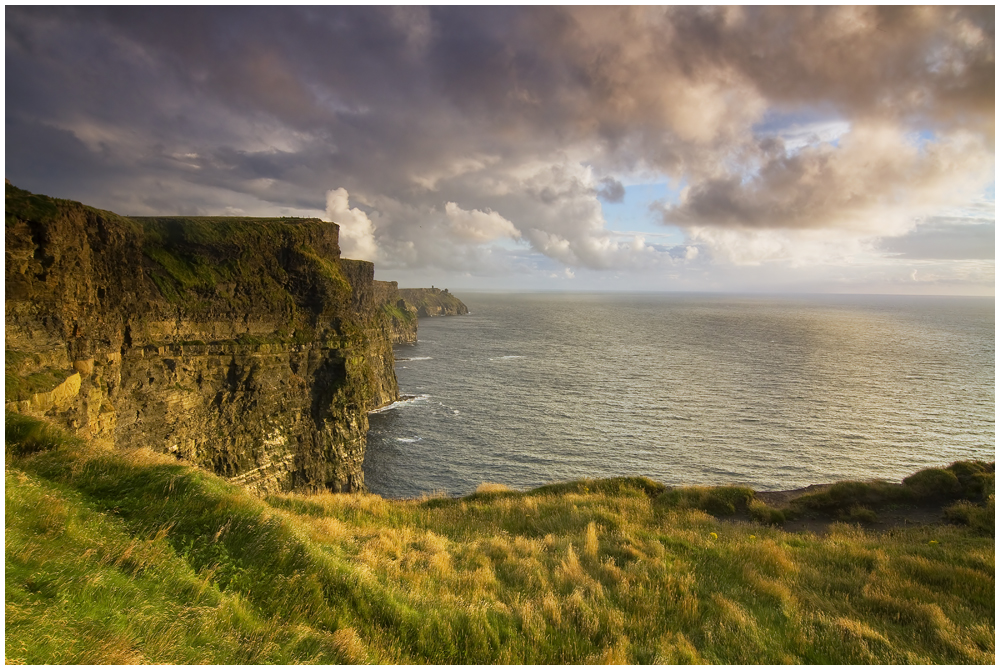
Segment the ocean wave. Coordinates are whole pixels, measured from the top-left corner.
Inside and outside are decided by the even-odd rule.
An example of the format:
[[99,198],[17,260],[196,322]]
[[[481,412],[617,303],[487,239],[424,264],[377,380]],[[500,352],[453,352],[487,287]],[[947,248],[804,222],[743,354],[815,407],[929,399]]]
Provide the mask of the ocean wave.
[[413,443],[418,442],[423,440],[419,437],[397,437],[396,440],[403,443]]
[[417,395],[404,395],[399,400],[387,405],[370,411],[369,414],[374,414],[381,413],[404,406],[410,403],[425,401],[431,396],[427,394],[419,394]]
[[396,362],[413,361],[432,360],[432,357],[412,357],[408,358],[395,358]]
[[492,357],[488,360],[502,360],[515,359],[524,358],[524,356],[520,355],[508,355],[499,357],[494,358]]

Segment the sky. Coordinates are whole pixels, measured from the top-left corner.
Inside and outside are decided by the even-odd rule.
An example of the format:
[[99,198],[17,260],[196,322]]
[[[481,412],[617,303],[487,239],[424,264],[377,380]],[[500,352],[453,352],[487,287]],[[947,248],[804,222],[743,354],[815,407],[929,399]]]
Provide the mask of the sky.
[[406,285],[478,290],[788,292],[995,295],[995,110],[994,7],[990,7],[574,7],[243,7],[193,8],[5,7],[6,178],[21,188],[130,215],[222,215],[319,217],[340,224],[342,255],[376,262],[376,277]]

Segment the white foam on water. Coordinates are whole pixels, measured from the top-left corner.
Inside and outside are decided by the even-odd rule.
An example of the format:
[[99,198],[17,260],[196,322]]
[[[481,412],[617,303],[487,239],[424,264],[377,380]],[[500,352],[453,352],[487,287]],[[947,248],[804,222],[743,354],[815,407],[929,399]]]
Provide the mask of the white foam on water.
[[381,413],[404,406],[411,403],[415,403],[425,401],[431,397],[427,394],[419,394],[412,396],[405,396],[399,400],[385,406],[370,411],[369,414],[376,414]]
[[524,358],[524,356],[520,355],[507,355],[505,356],[504,356],[493,358],[492,357],[488,360],[502,360],[515,359]]
[[395,362],[413,361],[432,360],[432,357],[413,357],[409,358],[397,358]]
[[413,443],[418,442],[423,439],[419,437],[397,437],[396,440],[403,443]]

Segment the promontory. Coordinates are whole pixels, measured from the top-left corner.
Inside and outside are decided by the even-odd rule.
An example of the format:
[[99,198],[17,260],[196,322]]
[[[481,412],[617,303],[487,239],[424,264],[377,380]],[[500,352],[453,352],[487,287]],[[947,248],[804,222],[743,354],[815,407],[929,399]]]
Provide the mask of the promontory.
[[5,242],[6,282],[6,410],[56,421],[80,436],[118,448],[144,446],[178,456],[261,493],[294,490],[354,491],[364,487],[362,466],[369,411],[399,398],[391,344],[416,340],[417,315],[392,282],[375,281],[373,263],[341,258],[336,224],[317,219],[214,217],[127,217],[22,190],[6,184]]

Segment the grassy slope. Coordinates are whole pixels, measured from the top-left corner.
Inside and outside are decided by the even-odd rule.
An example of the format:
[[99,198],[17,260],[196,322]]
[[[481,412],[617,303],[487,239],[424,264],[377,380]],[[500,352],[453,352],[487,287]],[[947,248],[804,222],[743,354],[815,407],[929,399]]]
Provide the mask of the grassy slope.
[[[262,501],[216,477],[151,452],[111,453],[69,438],[39,423],[8,414],[6,472],[6,659],[31,663],[166,662],[260,663],[325,662],[551,663],[568,661],[681,662],[993,663],[994,659],[994,541],[989,533],[962,526],[912,528],[876,535],[849,525],[835,525],[827,536],[789,534],[768,526],[720,522],[691,504],[719,505],[705,489],[669,491],[645,479],[583,481],[520,493],[488,488],[461,500],[388,501],[373,495],[281,496]],[[974,509],[992,516],[993,498]],[[723,502],[737,495],[731,490],[715,490]]]

